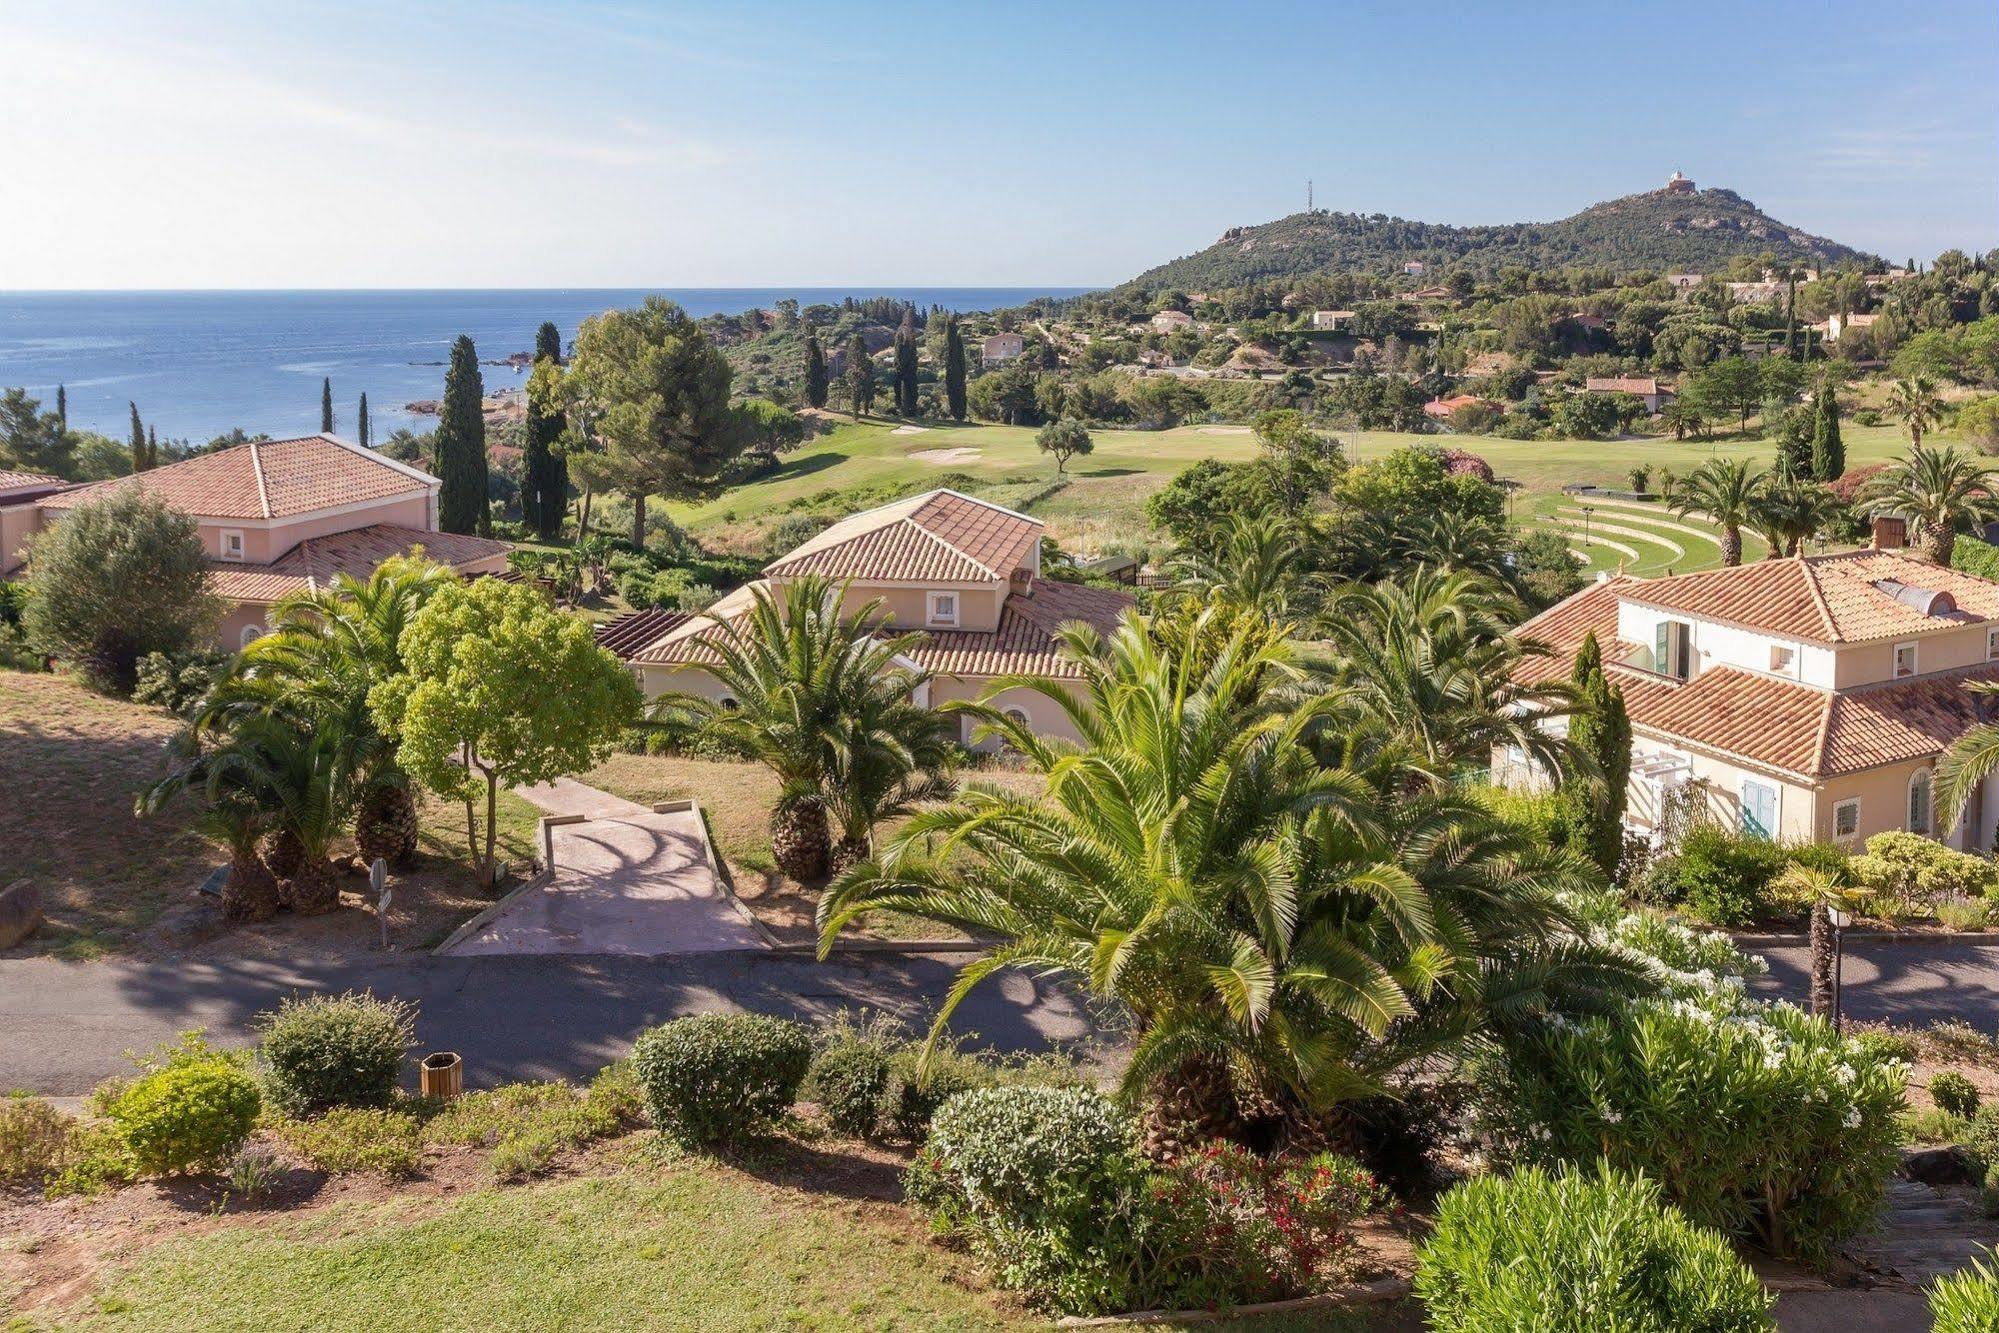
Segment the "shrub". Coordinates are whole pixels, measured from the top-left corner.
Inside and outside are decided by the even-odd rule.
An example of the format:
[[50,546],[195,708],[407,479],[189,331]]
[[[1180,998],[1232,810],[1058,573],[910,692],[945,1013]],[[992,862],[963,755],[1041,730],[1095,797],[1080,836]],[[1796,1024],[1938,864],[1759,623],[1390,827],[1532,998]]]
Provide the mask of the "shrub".
[[1756,1005],[1731,987],[1705,994],[1647,1000],[1579,1024],[1554,1020],[1508,1040],[1504,1078],[1488,1079],[1487,1104],[1499,1144],[1530,1163],[1585,1164],[1605,1157],[1613,1167],[1647,1174],[1696,1222],[1755,1240],[1773,1252],[1816,1260],[1872,1218],[1896,1161],[1897,1113],[1902,1109],[1905,1069],[1788,1005]]
[[1878,1061],[1893,1061],[1912,1065],[1918,1057],[1917,1041],[1905,1034],[1883,1029],[1858,1031],[1851,1039],[1872,1059]]
[[132,698],[133,702],[180,712],[205,694],[213,684],[227,660],[224,655],[211,651],[190,651],[181,653],[151,652],[138,660]]
[[311,1115],[338,1106],[386,1106],[393,1098],[406,1054],[414,1043],[415,1006],[403,1000],[380,1000],[365,992],[335,996],[292,997],[259,1017],[267,1092],[280,1111],[294,1117]]
[[500,1179],[520,1179],[545,1174],[562,1153],[625,1130],[640,1120],[640,1093],[627,1065],[621,1061],[600,1072],[584,1092],[562,1082],[516,1083],[461,1097],[442,1108],[424,1127],[425,1142],[492,1147],[491,1170]]
[[1940,900],[1981,896],[1999,890],[1999,867],[1981,857],[1958,852],[1921,835],[1893,830],[1875,834],[1866,840],[1866,853],[1851,860],[1855,879],[1887,898],[1916,909],[1933,910]]
[[334,1106],[317,1119],[279,1120],[272,1128],[279,1140],[319,1169],[331,1173],[376,1172],[394,1179],[417,1175],[422,1162],[422,1134],[418,1119],[407,1111],[370,1106]]
[[67,1162],[74,1138],[74,1121],[45,1099],[18,1093],[0,1099],[0,1182],[29,1184],[41,1182],[58,1174]]
[[1972,1123],[1965,1117],[1934,1107],[1918,1110],[1913,1109],[1903,1113],[1900,1119],[1903,1141],[1918,1145],[1939,1145],[1962,1144],[1969,1140]]
[[1978,1159],[1982,1167],[1989,1169],[1999,1164],[1999,1107],[1982,1106],[1971,1115],[1962,1140],[1964,1144]]
[[1979,1110],[1981,1098],[1977,1087],[1966,1077],[1958,1072],[1945,1070],[1931,1077],[1928,1090],[1932,1100],[1939,1109],[1951,1115],[1969,1118]]
[[1930,1291],[1928,1304],[1934,1333],[1988,1333],[1999,1328],[1999,1274],[1984,1261],[1973,1259],[1965,1269],[1935,1282]]
[[262,1108],[258,1083],[237,1056],[210,1050],[196,1031],[148,1059],[146,1072],[120,1088],[102,1104],[134,1169],[140,1176],[173,1175],[215,1169],[225,1165],[253,1130]]
[[1639,1333],[1770,1329],[1772,1299],[1724,1239],[1661,1203],[1656,1186],[1642,1178],[1609,1170],[1554,1176],[1531,1166],[1509,1177],[1489,1177],[1462,1184],[1445,1195],[1438,1207],[1435,1231],[1422,1249],[1415,1284],[1432,1328],[1442,1333],[1480,1333],[1501,1329],[1533,1329],[1540,1333],[1591,1333],[1608,1327]]
[[1934,908],[1937,919],[1945,927],[1954,931],[1978,931],[1988,925],[1991,919],[1992,905],[1988,899],[1950,898],[1939,899]]
[[688,1144],[719,1144],[759,1132],[791,1106],[811,1061],[812,1048],[806,1029],[793,1021],[757,1014],[712,1014],[674,1020],[643,1033],[635,1043],[631,1063],[655,1126]]
[[1770,911],[1769,887],[1785,865],[1785,850],[1767,839],[1741,835],[1711,823],[1702,823],[1687,831],[1676,860],[1674,899],[1696,918],[1714,925],[1733,926],[1750,924]]
[[933,1049],[927,1070],[922,1067],[922,1048],[910,1043],[892,1054],[879,1104],[878,1131],[884,1137],[920,1142],[927,1134],[938,1109],[957,1094],[1009,1082],[1022,1086],[1034,1086],[1060,1081],[1031,1070],[1002,1070],[979,1057],[942,1044]]
[[805,1096],[819,1103],[834,1128],[853,1137],[874,1137],[885,1090],[889,1080],[890,1061],[896,1046],[883,1040],[849,1039],[824,1047],[814,1058],[807,1075]]

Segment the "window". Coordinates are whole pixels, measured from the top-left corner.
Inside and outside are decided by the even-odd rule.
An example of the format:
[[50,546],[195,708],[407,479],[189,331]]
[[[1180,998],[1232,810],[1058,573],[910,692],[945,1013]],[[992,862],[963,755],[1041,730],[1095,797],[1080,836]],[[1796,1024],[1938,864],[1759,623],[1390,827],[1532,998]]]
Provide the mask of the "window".
[[1832,836],[1836,839],[1851,839],[1857,835],[1859,824],[1860,801],[1857,797],[1835,802],[1833,807],[1832,824]]
[[954,592],[931,592],[926,595],[927,603],[927,623],[931,625],[955,625],[959,623],[958,594]]
[[1659,622],[1655,629],[1654,669],[1657,673],[1682,680],[1688,679],[1691,673],[1691,626],[1685,622],[1667,620]]
[[1029,724],[1029,719],[1024,710],[1016,707],[1004,710],[1003,716],[1016,724],[1024,727]]
[[1987,660],[1999,660],[1999,628],[1987,630]]
[[1931,772],[1927,769],[1919,772],[1911,778],[1908,789],[1908,809],[1907,830],[1913,833],[1928,835],[1932,832]]
[[240,561],[244,559],[244,533],[240,530],[223,530],[221,534],[221,555],[224,560]]
[[1894,677],[1898,679],[1913,676],[1917,673],[1917,644],[1913,643],[1897,644],[1894,649]]
[[1772,644],[1769,651],[1769,670],[1774,673],[1789,674],[1792,670],[1795,657],[1795,650],[1790,645]]
[[1773,837],[1777,827],[1779,794],[1775,786],[1746,778],[1741,785],[1740,826],[1743,833],[1749,836],[1767,838]]
[[260,624],[253,623],[244,627],[241,633],[239,641],[239,647],[246,648],[252,643],[263,636],[268,631]]

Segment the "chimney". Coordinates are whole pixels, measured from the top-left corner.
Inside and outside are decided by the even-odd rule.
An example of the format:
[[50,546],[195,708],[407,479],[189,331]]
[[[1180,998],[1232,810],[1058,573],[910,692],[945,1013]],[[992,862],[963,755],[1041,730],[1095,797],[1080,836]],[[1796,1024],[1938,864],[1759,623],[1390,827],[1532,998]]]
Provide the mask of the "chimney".
[[1906,545],[1906,519],[1897,516],[1877,515],[1873,520],[1871,547],[1877,550],[1900,550]]

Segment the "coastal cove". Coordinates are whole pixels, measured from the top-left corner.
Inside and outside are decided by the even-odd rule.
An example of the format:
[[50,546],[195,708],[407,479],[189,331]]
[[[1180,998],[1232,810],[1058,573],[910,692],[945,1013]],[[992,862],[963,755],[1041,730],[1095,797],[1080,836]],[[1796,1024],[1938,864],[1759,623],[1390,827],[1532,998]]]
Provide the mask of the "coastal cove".
[[[340,418],[349,421],[359,394],[368,394],[378,433],[407,425],[424,428],[404,404],[438,397],[451,341],[461,332],[472,336],[483,361],[498,362],[529,349],[538,324],[552,319],[567,341],[584,318],[608,309],[631,307],[650,294],[665,295],[697,317],[764,307],[787,297],[807,305],[878,296],[963,311],[1017,306],[1038,296],[1069,296],[1084,289],[943,287],[704,288],[264,291],[0,292],[0,383],[52,402],[58,383],[66,386],[72,425],[122,437],[131,401],[167,438],[203,441],[237,427],[281,436],[317,428],[320,379],[331,377]],[[483,367],[489,390],[525,383],[525,371],[493,363]]]

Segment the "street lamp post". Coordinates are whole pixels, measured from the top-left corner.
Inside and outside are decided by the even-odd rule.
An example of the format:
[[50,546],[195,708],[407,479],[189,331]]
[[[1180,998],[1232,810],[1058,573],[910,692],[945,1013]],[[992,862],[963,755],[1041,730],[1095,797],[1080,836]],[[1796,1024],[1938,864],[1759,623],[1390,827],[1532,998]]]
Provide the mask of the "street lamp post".
[[1827,913],[1833,929],[1833,948],[1834,962],[1832,1020],[1836,1035],[1841,1031],[1842,1023],[1843,961],[1843,930],[1852,923],[1852,914],[1842,907],[1831,907]]
[[1589,549],[1591,545],[1590,530],[1591,521],[1594,511],[1594,507],[1586,504],[1581,506],[1581,510],[1583,517],[1583,535],[1586,558],[1590,554]]

